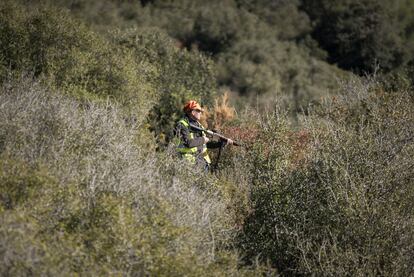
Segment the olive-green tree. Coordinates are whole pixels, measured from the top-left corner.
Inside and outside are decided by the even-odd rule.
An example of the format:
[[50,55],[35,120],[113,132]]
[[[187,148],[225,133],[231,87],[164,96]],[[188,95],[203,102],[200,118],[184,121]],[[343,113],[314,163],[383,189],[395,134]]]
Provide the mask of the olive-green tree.
[[409,12],[413,7],[413,3],[405,0],[397,1],[375,1],[371,0],[355,1],[346,1],[342,0],[328,1],[322,0],[314,1],[302,0],[302,8],[310,17],[315,26],[312,35],[319,43],[321,47],[327,51],[329,55],[328,61],[337,64],[342,68],[355,71],[359,73],[374,71],[377,64],[387,72],[402,65],[411,59],[410,54],[406,52],[407,38],[411,36],[408,26],[412,25],[412,19]]

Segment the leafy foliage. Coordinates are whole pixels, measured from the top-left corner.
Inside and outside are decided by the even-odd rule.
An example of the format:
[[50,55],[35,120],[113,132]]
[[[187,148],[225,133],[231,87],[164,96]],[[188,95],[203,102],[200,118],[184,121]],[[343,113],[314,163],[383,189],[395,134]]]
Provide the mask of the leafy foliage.
[[303,7],[316,24],[313,34],[314,38],[318,41],[322,48],[328,51],[330,62],[338,64],[341,68],[352,69],[358,72],[373,72],[377,63],[385,70],[395,69],[413,59],[409,54],[405,52],[406,43],[411,44],[411,30],[406,33],[406,26],[412,24],[412,18],[407,14],[412,10],[413,6],[412,2],[403,0],[390,2],[386,1],[305,1]]
[[142,139],[140,123],[125,121],[122,109],[112,104],[92,104],[87,107],[72,99],[51,93],[31,81],[21,80],[19,85],[9,85],[3,88],[0,95],[1,110],[0,149],[1,232],[0,249],[3,258],[1,268],[3,275],[36,273],[99,274],[112,274],[116,272],[124,274],[183,275],[201,276],[213,272],[217,274],[249,274],[249,270],[237,270],[237,257],[226,249],[228,235],[232,222],[225,211],[227,201],[210,187],[219,181],[214,177],[189,171],[168,154],[155,155],[146,144],[147,137]]
[[211,104],[216,93],[216,86],[214,76],[213,64],[210,60],[199,53],[192,53],[175,47],[172,40],[165,34],[157,30],[150,29],[139,32],[136,30],[131,29],[120,36],[118,44],[132,50],[134,54],[143,60],[155,65],[158,70],[158,74],[152,80],[154,86],[158,94],[156,103],[154,103],[149,119],[151,127],[160,138],[168,136],[176,123],[182,115],[182,105],[189,99],[195,99],[204,105]]
[[[1,10],[3,23],[0,28],[2,34],[0,58],[4,67],[9,68],[18,76],[23,72],[32,74],[36,77],[42,76],[48,79],[53,85],[79,97],[89,99],[98,99],[113,98],[130,108],[134,107],[136,113],[145,116],[145,110],[149,109],[148,105],[150,99],[154,97],[154,89],[148,81],[149,75],[153,75],[154,68],[150,65],[134,58],[131,52],[111,44],[103,38],[91,31],[83,24],[72,19],[67,13],[44,7],[32,12],[21,7],[17,7],[7,1]],[[2,80],[6,80],[7,74],[1,76]]]
[[[7,1],[0,2],[0,271],[1,275],[75,275],[238,276],[357,275],[412,276],[413,252],[413,134],[412,1],[287,1],[283,0],[169,1],[66,1]],[[225,146],[216,172],[208,175],[176,158],[175,149],[168,144],[170,131],[180,116],[183,103],[191,97],[206,106],[206,122],[225,135],[243,143],[242,147]],[[374,71],[374,75],[360,78],[329,63],[357,72]],[[209,152],[215,162],[219,153]],[[377,60],[381,68],[371,67]]]
[[275,1],[273,0],[261,0],[257,1],[247,0],[237,0],[239,7],[247,10],[256,15],[262,20],[272,27],[272,29],[276,29],[277,37],[282,40],[290,40],[299,39],[305,37],[311,30],[310,20],[307,14],[299,9],[301,1],[297,0],[290,1],[282,0]]
[[253,147],[251,155],[252,209],[240,237],[240,245],[252,260],[257,256],[265,262],[269,260],[279,269],[287,274],[301,274],[334,275],[338,274],[409,275],[412,258],[408,253],[412,252],[413,219],[411,214],[406,212],[413,209],[412,169],[414,112],[412,108],[413,97],[404,92],[397,94],[382,90],[380,85],[374,81],[361,82],[355,81],[347,84],[341,97],[327,102],[315,111],[306,124],[310,143],[300,163],[292,163],[294,147],[289,138],[289,130],[280,119],[272,117],[262,122],[263,135],[258,138],[264,142]]

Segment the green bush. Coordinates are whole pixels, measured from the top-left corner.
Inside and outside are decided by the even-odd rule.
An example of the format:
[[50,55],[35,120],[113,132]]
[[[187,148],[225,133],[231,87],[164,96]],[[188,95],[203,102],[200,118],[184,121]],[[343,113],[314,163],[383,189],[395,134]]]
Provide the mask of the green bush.
[[254,274],[254,270],[238,269],[238,256],[229,247],[234,221],[226,211],[229,201],[221,197],[217,191],[218,179],[213,176],[189,170],[186,164],[182,164],[170,153],[155,154],[141,134],[145,129],[142,123],[129,120],[128,113],[114,103],[91,103],[86,106],[71,98],[50,92],[37,83],[22,78],[17,84],[7,83],[0,92],[0,150],[1,232],[0,246],[2,275],[57,274],[106,275],[110,274],[153,275],[180,275],[203,276],[207,274],[220,275],[243,275]]
[[[60,30],[65,30],[66,37],[42,25],[35,28],[39,38],[48,37],[42,33],[53,34],[51,41],[61,48],[73,48],[73,40],[82,46],[75,46],[63,63],[59,61],[55,71],[59,82],[66,84],[65,89],[90,98],[112,97],[145,112],[154,100],[159,102],[152,110],[150,124],[160,142],[168,141],[170,131],[181,114],[180,109],[184,101],[192,97],[206,105],[212,104],[217,84],[228,87],[261,103],[281,102],[297,114],[309,104],[320,100],[320,96],[327,95],[332,87],[336,87],[336,76],[344,74],[334,67],[316,59],[315,49],[321,52],[314,41],[304,39],[310,27],[305,28],[306,16],[298,11],[298,3],[270,3],[276,11],[272,12],[267,11],[265,1],[254,7],[247,1],[215,1],[210,3],[187,1],[177,1],[170,3],[156,1],[143,7],[138,3],[120,3],[107,0],[105,5],[109,7],[106,11],[101,3],[79,1],[75,3],[64,1],[49,4],[58,8],[64,6],[73,14],[93,24],[95,30],[114,29],[110,24],[121,28],[116,32],[103,32],[105,36],[94,33],[65,13],[68,23],[55,21],[52,25],[61,24]],[[296,16],[287,18],[279,17],[285,9]],[[212,60],[200,55],[196,49],[212,54]],[[93,13],[102,14],[102,18],[107,18],[107,22],[101,22]],[[74,25],[85,32],[71,34]],[[48,10],[48,17],[55,12],[38,4],[43,11]],[[286,22],[295,18],[299,25]],[[192,51],[178,50],[181,48],[193,49]],[[165,32],[179,40],[174,41]],[[299,48],[297,40],[304,41]],[[135,28],[125,28],[135,24]]]
[[[290,138],[292,134],[280,118],[271,117],[261,121],[263,142],[253,147],[249,160],[251,164],[251,190],[252,212],[246,219],[239,243],[246,254],[246,261],[253,262],[256,258],[264,262],[269,262],[285,275],[310,274],[327,276],[340,275],[410,275],[412,259],[413,218],[411,213],[414,194],[411,182],[412,176],[413,156],[412,129],[414,120],[413,99],[407,91],[385,92],[375,80],[354,81],[345,84],[341,96],[328,101],[314,112],[305,125],[305,144],[293,144]],[[294,161],[295,145],[305,148],[301,159]]]
[[[154,88],[149,82],[149,78],[156,74],[156,68],[149,64],[135,58],[132,52],[111,43],[103,37],[90,30],[82,23],[73,19],[68,13],[45,6],[41,6],[31,10],[8,1],[3,3],[0,11],[2,23],[0,29],[2,37],[0,44],[0,60],[3,68],[8,68],[17,76],[23,73],[30,73],[37,77],[41,76],[57,88],[83,99],[92,99],[96,100],[111,98],[123,104],[140,116],[145,116],[155,95]],[[9,71],[3,71],[2,82],[8,78]]]
[[206,105],[211,104],[216,93],[215,72],[212,61],[197,52],[191,52],[177,48],[174,41],[159,29],[134,28],[123,31],[113,31],[104,36],[90,30],[85,24],[73,19],[69,13],[39,4],[35,10],[31,11],[8,1],[1,6],[3,24],[0,29],[3,38],[0,47],[3,74],[0,78],[4,81],[10,78],[8,68],[16,75],[26,72],[33,72],[34,77],[41,77],[58,89],[82,99],[97,101],[113,99],[135,114],[140,122],[150,112],[150,126],[162,143],[169,136],[174,125],[181,115],[182,105],[189,99],[195,99]]
[[302,38],[311,31],[311,23],[307,14],[299,9],[301,1],[297,0],[289,1],[255,0],[236,0],[240,8],[244,9],[256,15],[263,21],[267,23],[273,29],[275,29],[278,38],[282,40],[293,40]]
[[182,115],[182,108],[185,102],[191,99],[195,99],[204,105],[208,105],[212,104],[216,92],[215,73],[212,61],[200,53],[196,52],[192,52],[175,47],[172,39],[162,31],[155,29],[130,29],[118,34],[117,43],[130,50],[138,57],[142,60],[154,65],[158,69],[157,75],[153,75],[151,81],[157,92],[157,98],[154,104],[149,117],[149,124],[162,143],[172,132],[174,126]]
[[[324,56],[315,41],[306,36],[310,29],[306,15],[299,11],[299,1],[260,1],[253,7],[251,1],[160,1],[125,2],[113,1],[59,1],[52,3],[7,0],[0,3],[0,203],[0,275],[188,275],[192,276],[297,275],[410,275],[413,262],[413,161],[413,91],[410,85],[411,71],[391,73],[378,79],[352,79],[342,84],[342,92],[336,93],[337,76],[349,78],[349,74],[316,58]],[[218,91],[216,76],[219,83],[248,96],[238,99],[244,108],[251,95],[259,95],[254,101],[258,113],[245,108],[234,121],[222,124],[223,132],[244,143],[243,147],[225,147],[218,172],[205,174],[177,160],[173,147],[157,152],[153,131],[161,143],[168,143],[168,135],[180,116],[183,103],[191,97],[210,107]],[[286,112],[281,113],[288,106],[297,114],[304,107],[305,113],[292,125]],[[378,48],[388,62],[393,49]],[[404,11],[402,30],[411,24]],[[195,48],[215,54],[209,59]],[[388,42],[396,36],[379,36]],[[364,20],[369,6],[362,9]],[[80,22],[74,16],[87,21],[90,25]],[[331,91],[335,96],[323,99]],[[306,109],[308,103],[319,104]]]
[[275,39],[263,38],[243,39],[235,44],[232,48],[219,56],[220,71],[218,77],[219,82],[239,92],[261,109],[273,109],[275,105],[289,109],[296,114],[307,109],[310,104],[319,103],[323,97],[334,93],[338,85],[338,78],[346,78],[350,74],[311,56],[309,51],[292,43],[279,41]]
[[411,15],[414,7],[412,2],[404,0],[391,2],[366,0],[362,1],[309,1],[305,0],[302,7],[315,24],[312,36],[319,42],[320,46],[329,53],[329,62],[338,64],[339,67],[357,72],[361,74],[365,72],[375,72],[377,65],[388,72],[396,69],[412,60],[412,35],[411,27],[413,23]]
[[1,206],[0,210],[4,211],[5,210],[16,209],[30,199],[34,199],[40,196],[39,191],[42,191],[42,184],[48,181],[47,179],[47,175],[41,172],[37,172],[29,167],[28,165],[23,162],[14,161],[3,156],[0,162],[0,166],[1,170],[0,175],[0,189],[1,193],[0,200]]

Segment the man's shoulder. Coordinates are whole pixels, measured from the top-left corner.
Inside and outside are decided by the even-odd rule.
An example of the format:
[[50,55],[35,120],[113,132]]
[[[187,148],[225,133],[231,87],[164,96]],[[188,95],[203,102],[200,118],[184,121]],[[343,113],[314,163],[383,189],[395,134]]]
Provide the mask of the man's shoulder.
[[182,126],[187,127],[189,126],[189,122],[188,118],[184,117],[182,117],[177,123],[176,125],[178,126]]

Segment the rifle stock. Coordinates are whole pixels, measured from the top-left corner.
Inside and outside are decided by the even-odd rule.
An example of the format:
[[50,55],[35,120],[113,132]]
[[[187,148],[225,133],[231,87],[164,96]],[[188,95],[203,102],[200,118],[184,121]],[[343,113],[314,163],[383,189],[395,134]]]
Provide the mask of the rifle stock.
[[[200,131],[203,131],[212,136],[216,136],[227,141],[230,139],[218,133],[196,126],[192,124],[190,124],[190,127]],[[233,145],[236,146],[242,146],[241,144],[234,141],[233,140]]]

